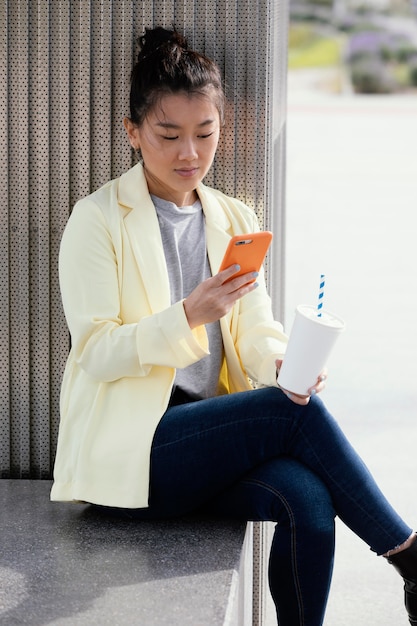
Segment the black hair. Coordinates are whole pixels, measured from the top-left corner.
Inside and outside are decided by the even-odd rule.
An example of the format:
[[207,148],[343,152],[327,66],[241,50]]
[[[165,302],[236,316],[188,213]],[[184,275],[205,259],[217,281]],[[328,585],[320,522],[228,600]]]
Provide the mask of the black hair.
[[170,94],[177,94],[183,92],[189,95],[209,95],[214,94],[215,103],[219,113],[221,123],[223,123],[225,98],[220,71],[216,63],[204,55],[189,48],[186,38],[177,31],[158,27],[154,29],[146,29],[144,34],[140,39],[140,51],[131,75],[130,106],[130,117],[134,124],[141,125],[149,112],[163,95]]

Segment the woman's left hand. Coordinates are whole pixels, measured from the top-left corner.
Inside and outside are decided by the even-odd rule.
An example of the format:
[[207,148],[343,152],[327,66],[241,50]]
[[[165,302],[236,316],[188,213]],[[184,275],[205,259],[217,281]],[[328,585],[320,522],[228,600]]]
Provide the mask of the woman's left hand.
[[[325,382],[327,378],[327,369],[325,369],[319,376],[315,385],[308,390],[308,395],[300,395],[285,389],[280,386],[279,387],[287,396],[290,400],[299,405],[303,406],[308,404],[312,395],[315,395],[320,392],[325,388]],[[277,378],[283,361],[277,358],[276,362],[277,374]]]

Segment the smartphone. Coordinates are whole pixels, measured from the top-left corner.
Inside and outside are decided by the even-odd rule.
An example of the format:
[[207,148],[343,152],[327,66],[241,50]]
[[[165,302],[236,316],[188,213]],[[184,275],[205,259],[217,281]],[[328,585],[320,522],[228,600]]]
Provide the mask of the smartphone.
[[268,231],[263,231],[259,232],[236,235],[231,238],[222,261],[219,271],[223,270],[234,264],[238,264],[241,268],[232,278],[251,272],[259,272],[272,239],[272,233]]

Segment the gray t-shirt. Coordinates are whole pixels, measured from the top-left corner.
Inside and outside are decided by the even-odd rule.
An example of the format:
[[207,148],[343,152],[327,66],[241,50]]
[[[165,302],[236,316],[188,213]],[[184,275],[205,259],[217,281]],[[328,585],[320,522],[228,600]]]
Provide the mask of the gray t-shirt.
[[[173,203],[152,195],[159,222],[162,239],[169,277],[172,304],[187,297],[200,283],[211,276],[211,272],[207,255],[205,231],[205,219],[201,204],[199,200],[190,206],[179,207]],[[219,378],[223,355],[223,346],[219,322],[206,324],[206,330],[208,335],[210,355],[183,369],[177,369],[175,387],[179,388],[194,399],[202,399],[217,395]]]

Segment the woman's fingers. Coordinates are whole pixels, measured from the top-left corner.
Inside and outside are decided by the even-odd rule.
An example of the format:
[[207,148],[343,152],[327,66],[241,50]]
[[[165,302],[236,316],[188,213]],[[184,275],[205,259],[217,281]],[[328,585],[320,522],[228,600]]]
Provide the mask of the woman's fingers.
[[327,375],[327,369],[326,369],[319,375],[317,383],[313,387],[308,390],[310,395],[314,395],[323,391],[326,385]]
[[236,301],[257,288],[256,278],[258,274],[253,272],[232,278],[240,270],[239,266],[234,265],[201,283],[184,301],[184,308],[190,327],[194,328],[200,325],[216,321],[228,313]]
[[245,286],[246,285],[253,284],[258,276],[258,272],[251,272],[247,273],[234,277],[240,270],[240,265],[233,265],[218,273],[214,278],[220,281],[220,286],[227,286],[231,293]]

